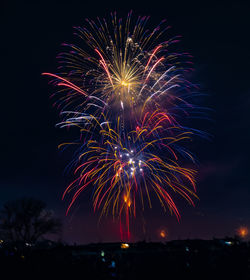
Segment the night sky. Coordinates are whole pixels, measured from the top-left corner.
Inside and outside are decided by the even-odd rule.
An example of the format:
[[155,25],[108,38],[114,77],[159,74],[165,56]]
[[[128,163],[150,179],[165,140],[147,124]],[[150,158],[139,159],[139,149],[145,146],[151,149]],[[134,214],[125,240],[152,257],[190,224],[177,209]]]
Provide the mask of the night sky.
[[194,209],[185,202],[176,201],[182,216],[180,223],[168,213],[164,214],[159,205],[145,212],[146,237],[142,232],[143,221],[139,216],[131,230],[132,241],[143,240],[159,240],[159,230],[165,228],[168,233],[168,240],[182,238],[207,238],[233,236],[237,228],[242,225],[250,227],[250,100],[249,83],[250,45],[249,33],[250,27],[250,1],[158,1],[75,1],[7,1],[1,8],[1,114],[1,153],[0,206],[10,200],[28,196],[41,199],[46,202],[49,208],[54,210],[55,214],[63,219],[64,226],[61,238],[68,242],[84,243],[104,241],[119,241],[119,225],[114,223],[111,218],[104,220],[98,225],[98,216],[93,214],[90,192],[83,193],[70,215],[65,218],[65,212],[69,201],[61,201],[62,192],[72,178],[64,170],[72,155],[58,152],[57,145],[66,139],[66,131],[54,127],[58,120],[58,115],[48,96],[56,90],[48,84],[48,79],[41,76],[42,72],[56,72],[56,55],[63,49],[61,44],[74,42],[73,26],[85,25],[85,18],[109,17],[110,12],[115,11],[123,18],[132,8],[134,15],[151,15],[149,26],[155,27],[163,18],[172,26],[168,36],[182,35],[181,49],[193,55],[194,66],[195,70],[191,77],[192,81],[199,84],[201,92],[205,94],[203,105],[211,109],[209,121],[199,121],[200,128],[212,135],[210,141],[200,140],[195,149],[199,162],[199,173],[197,185],[199,199]]

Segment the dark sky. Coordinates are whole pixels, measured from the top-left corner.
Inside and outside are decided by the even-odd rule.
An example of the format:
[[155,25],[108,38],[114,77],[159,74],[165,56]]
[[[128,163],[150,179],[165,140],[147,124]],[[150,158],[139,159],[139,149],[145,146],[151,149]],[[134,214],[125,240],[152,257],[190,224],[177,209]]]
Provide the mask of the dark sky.
[[[250,21],[250,1],[179,1],[157,0],[148,2],[139,0],[129,1],[61,1],[7,1],[1,8],[1,96],[1,153],[0,206],[7,201],[25,196],[30,196],[44,200],[50,209],[54,209],[55,214],[63,218],[64,226],[62,237],[65,241],[82,243],[119,240],[118,226],[109,219],[103,221],[97,226],[98,217],[93,214],[89,193],[83,194],[70,216],[66,218],[64,216],[68,201],[62,202],[61,195],[71,177],[63,172],[70,157],[59,153],[57,147],[65,138],[66,131],[54,127],[58,120],[57,113],[52,107],[49,98],[54,89],[47,84],[48,80],[41,76],[42,72],[56,72],[56,55],[62,50],[61,43],[74,41],[72,26],[85,25],[85,18],[108,17],[109,13],[116,10],[123,17],[132,9],[135,15],[151,15],[150,25],[154,26],[165,18],[172,27],[170,35],[182,35],[182,48],[194,56],[194,72],[192,80],[199,83],[202,92],[207,94],[203,104],[212,109],[209,122],[200,122],[201,128],[213,135],[210,141],[201,141],[195,150],[199,159],[198,195],[200,199],[193,208],[185,203],[178,204],[182,216],[181,223],[177,222],[175,217],[164,213],[157,206],[145,214],[147,232],[146,239],[157,240],[159,229],[164,228],[168,230],[168,239],[185,238],[209,238],[235,234],[235,230],[241,225],[250,226],[250,152],[249,148],[250,132],[250,94],[249,87],[250,41],[249,37]],[[132,228],[132,240],[142,239],[142,220],[138,218]]]

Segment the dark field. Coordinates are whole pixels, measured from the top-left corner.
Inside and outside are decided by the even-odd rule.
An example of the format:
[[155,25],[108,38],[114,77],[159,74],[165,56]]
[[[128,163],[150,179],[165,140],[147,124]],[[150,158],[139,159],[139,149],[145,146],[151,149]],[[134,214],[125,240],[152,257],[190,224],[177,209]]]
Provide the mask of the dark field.
[[246,242],[241,242],[235,239],[215,239],[213,240],[181,240],[164,243],[151,243],[141,242],[129,244],[129,248],[121,248],[121,243],[108,243],[92,244],[80,246],[71,246],[58,243],[44,242],[35,246],[30,244],[23,245],[21,244],[3,245],[0,251],[1,257],[1,272],[8,272],[9,279],[16,274],[24,279],[35,279],[39,278],[48,279],[61,279],[65,277],[69,279],[73,277],[76,279],[187,279],[250,279],[250,244]]

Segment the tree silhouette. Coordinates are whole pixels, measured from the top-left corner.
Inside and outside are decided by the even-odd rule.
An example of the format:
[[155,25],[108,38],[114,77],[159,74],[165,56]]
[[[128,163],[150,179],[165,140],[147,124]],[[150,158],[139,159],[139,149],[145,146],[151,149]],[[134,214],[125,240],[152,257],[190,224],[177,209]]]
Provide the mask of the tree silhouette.
[[46,204],[42,201],[32,198],[24,198],[12,201],[5,203],[3,208],[0,212],[0,228],[1,234],[6,241],[14,242],[18,241],[28,243],[34,243],[40,238],[44,235],[50,233],[56,233],[60,232],[61,228],[61,224],[60,220],[55,218],[52,211],[46,210]]

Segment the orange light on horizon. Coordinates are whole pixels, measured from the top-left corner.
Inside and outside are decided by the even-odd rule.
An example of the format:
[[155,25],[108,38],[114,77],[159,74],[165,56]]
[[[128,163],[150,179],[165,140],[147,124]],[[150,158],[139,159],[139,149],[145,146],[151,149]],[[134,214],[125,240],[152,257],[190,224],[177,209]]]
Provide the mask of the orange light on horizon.
[[129,244],[127,243],[122,243],[121,245],[121,249],[128,249],[129,248]]
[[160,230],[160,233],[159,234],[161,238],[165,239],[167,237],[167,233],[165,229]]
[[240,227],[237,231],[238,235],[243,238],[244,238],[248,235],[249,231],[248,233],[248,228],[244,226]]

